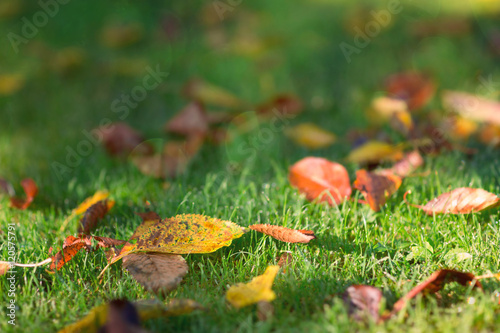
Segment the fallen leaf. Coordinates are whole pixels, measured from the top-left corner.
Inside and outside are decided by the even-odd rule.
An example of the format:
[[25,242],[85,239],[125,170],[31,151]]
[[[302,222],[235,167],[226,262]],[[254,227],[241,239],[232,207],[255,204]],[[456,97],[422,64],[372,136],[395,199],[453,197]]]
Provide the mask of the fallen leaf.
[[350,162],[362,164],[369,163],[377,163],[383,161],[389,160],[394,161],[399,160],[403,157],[402,146],[394,146],[390,144],[382,142],[376,141],[369,141],[355,149],[350,152],[346,159]]
[[251,229],[263,233],[283,242],[296,243],[307,243],[316,237],[312,231],[306,230],[296,230],[280,226],[275,225],[263,224],[255,224],[248,227]]
[[246,284],[240,283],[229,288],[226,294],[226,298],[229,303],[235,307],[238,308],[244,307],[261,301],[265,301],[269,302],[275,299],[276,295],[271,288],[280,266],[269,266],[263,274],[252,279],[252,281]]
[[28,208],[34,199],[38,192],[38,188],[34,180],[30,178],[26,178],[21,181],[21,184],[26,195],[26,199],[22,199],[14,197],[10,198],[11,206],[19,209],[24,210]]
[[140,216],[143,221],[143,222],[150,221],[154,221],[161,220],[161,218],[157,213],[153,211],[148,211],[150,212],[136,212],[135,214],[139,216]]
[[286,273],[286,267],[290,265],[293,261],[293,256],[291,252],[288,251],[281,254],[278,259],[278,266],[283,269],[283,272]]
[[325,130],[312,123],[303,123],[291,128],[286,131],[286,135],[292,139],[296,143],[301,146],[311,149],[318,149],[328,147],[336,141],[336,136],[332,133]]
[[88,234],[96,227],[100,219],[102,219],[113,206],[114,206],[115,202],[114,200],[110,200],[104,199],[106,200],[99,201],[94,204],[87,209],[83,217],[80,222],[80,225],[78,229],[78,233]]
[[288,116],[290,117],[298,114],[303,111],[303,103],[297,96],[290,94],[283,94],[275,97],[270,100],[262,105],[257,107],[257,111],[260,115],[267,116],[272,116],[277,117]]
[[436,88],[436,86],[432,79],[426,75],[416,72],[406,72],[402,73],[398,73],[391,76],[386,80],[386,90],[390,97],[397,98],[405,101],[407,104],[410,110],[418,109],[426,105],[434,95]]
[[197,102],[191,102],[177,114],[171,119],[167,122],[165,126],[165,130],[172,133],[189,136],[194,135],[198,135],[205,136],[208,131],[208,118],[206,113],[201,103]]
[[383,316],[384,320],[388,319],[403,309],[407,302],[416,296],[421,293],[434,293],[442,289],[442,288],[446,283],[457,282],[462,285],[465,286],[473,285],[474,288],[482,289],[480,282],[475,280],[475,276],[471,273],[467,273],[446,269],[435,271],[427,280],[426,280],[411,290],[394,304],[393,309],[388,315]]
[[399,188],[402,182],[401,178],[395,175],[389,173],[383,174],[378,174],[369,172],[363,169],[356,171],[357,180],[356,178],[353,186],[361,192],[367,200],[372,210],[377,211],[384,205],[388,197],[392,196]]
[[487,145],[495,146],[496,147],[500,146],[500,127],[499,125],[487,124],[488,125],[484,126],[480,132],[480,136],[479,137],[480,141]]
[[274,314],[274,307],[270,302],[264,301],[261,301],[257,302],[257,318],[261,321],[266,321],[271,318]]
[[452,17],[442,17],[415,21],[410,26],[410,30],[412,35],[419,38],[424,38],[434,36],[438,36],[442,37],[447,36],[462,36],[469,35],[471,31],[471,23],[469,18],[459,17],[454,16]]
[[500,125],[500,102],[483,98],[478,96],[462,92],[452,91],[445,91],[442,95],[442,104],[449,110],[457,112],[462,117],[476,121],[489,123],[497,125]]
[[313,157],[307,157],[290,166],[289,175],[290,184],[298,189],[300,193],[305,194],[307,199],[311,201],[316,199],[327,202],[331,205],[335,205],[339,204],[350,197],[351,193],[351,189],[349,177],[346,169],[340,164],[329,161],[323,158]]
[[[422,209],[427,215],[440,214],[466,214],[496,207],[500,205],[500,198],[494,194],[481,189],[470,188],[462,187],[440,195],[423,206],[419,205],[410,204],[411,206]],[[406,192],[404,198],[406,202],[406,195],[410,192]]]
[[375,322],[379,321],[380,304],[382,299],[382,292],[378,288],[366,285],[351,285],[346,291],[343,296],[343,300],[348,306],[349,310],[349,314],[353,316],[357,320],[362,320],[366,319],[366,316],[371,317]]
[[4,261],[0,261],[0,276],[5,275],[11,267],[11,264],[8,262]]
[[121,122],[117,122],[106,126],[102,126],[95,130],[94,131],[97,136],[102,138],[103,145],[108,153],[113,156],[120,155],[122,156],[131,154],[132,152],[137,155],[149,155],[154,152],[154,148],[149,143],[145,142],[143,136],[138,132],[125,123]]
[[138,312],[134,304],[126,300],[111,300],[108,305],[108,310],[107,319],[105,325],[101,326],[98,333],[104,332],[107,333],[147,333],[147,331],[141,328]]
[[413,120],[407,106],[406,102],[402,100],[383,96],[376,98],[372,101],[371,105],[367,112],[367,117],[372,123],[377,124],[388,121],[392,128],[405,135],[407,135],[411,133],[414,127]]
[[455,117],[450,117],[445,120],[442,127],[450,137],[451,139],[458,140],[464,140],[468,139],[471,135],[475,133],[479,127],[477,123],[469,119],[463,117],[457,116],[453,116]]
[[123,257],[123,267],[146,289],[156,294],[160,293],[164,294],[176,289],[188,271],[188,266],[182,256],[173,254],[159,253],[133,253]]
[[237,97],[231,93],[221,88],[206,82],[199,79],[191,79],[183,88],[183,93],[187,98],[206,104],[223,107],[232,108],[234,109],[243,107],[245,103]]
[[109,196],[109,192],[107,191],[98,191],[91,197],[89,197],[84,200],[77,208],[73,209],[73,213],[77,215],[84,213],[93,205],[100,201],[107,199]]
[[404,154],[404,158],[397,162],[390,168],[377,171],[379,173],[384,174],[393,174],[402,178],[406,177],[412,173],[418,168],[423,165],[424,161],[418,150],[417,150]]

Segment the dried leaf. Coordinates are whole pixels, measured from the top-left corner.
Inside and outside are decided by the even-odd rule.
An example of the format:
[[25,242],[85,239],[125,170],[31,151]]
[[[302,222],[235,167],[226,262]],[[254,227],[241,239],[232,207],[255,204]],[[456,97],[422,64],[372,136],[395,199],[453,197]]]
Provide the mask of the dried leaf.
[[395,161],[403,158],[402,146],[394,146],[383,142],[375,141],[369,141],[350,152],[346,159],[350,162],[363,164],[368,163],[376,163],[387,160]]
[[201,103],[197,102],[192,102],[184,108],[170,120],[169,120],[165,126],[166,131],[177,134],[184,135],[188,136],[197,135],[205,136],[208,131],[208,118],[203,107]]
[[133,277],[146,289],[154,293],[167,293],[175,289],[180,283],[188,271],[188,266],[182,256],[173,254],[159,253],[133,253],[123,257],[123,267],[128,270]]
[[412,173],[419,167],[423,165],[424,161],[418,150],[416,150],[405,154],[402,160],[395,163],[391,168],[378,171],[376,172],[384,175],[389,174],[393,174],[402,178],[406,177]]
[[286,267],[290,265],[293,261],[294,260],[293,256],[291,252],[288,251],[281,254],[278,259],[278,266],[283,269],[283,272],[286,273]]
[[487,99],[463,92],[451,91],[445,91],[442,95],[442,104],[448,109],[456,112],[461,116],[465,118],[480,122],[484,122],[493,124],[500,125],[500,102]]
[[117,122],[106,126],[102,126],[95,130],[95,135],[102,138],[103,145],[108,153],[113,156],[117,155],[122,156],[131,154],[132,152],[137,155],[148,155],[154,153],[154,148],[149,143],[145,142],[143,144],[144,139],[142,135],[125,123],[121,122]]
[[351,285],[346,291],[343,296],[343,300],[348,306],[349,310],[349,314],[353,316],[357,320],[365,320],[367,315],[372,318],[377,323],[379,320],[380,303],[382,299],[382,292],[378,288],[366,285]]
[[287,136],[291,138],[294,142],[301,146],[311,149],[318,149],[328,147],[336,141],[336,136],[332,133],[325,130],[312,123],[303,123],[291,128],[286,131]]
[[389,197],[394,194],[400,186],[402,182],[401,178],[390,173],[382,174],[371,173],[363,169],[356,172],[357,178],[354,183],[354,187],[360,191],[368,201],[368,203],[373,211],[379,211]]
[[269,266],[263,274],[252,279],[252,281],[246,284],[240,283],[230,287],[226,294],[226,298],[228,302],[235,307],[238,308],[244,307],[261,301],[265,301],[269,302],[275,299],[276,295],[271,289],[273,283],[280,266]]
[[403,309],[407,302],[416,296],[421,293],[434,293],[442,289],[442,288],[446,283],[457,282],[462,285],[467,286],[473,284],[474,288],[482,289],[480,282],[475,280],[475,276],[471,273],[467,273],[446,269],[435,271],[426,281],[425,281],[415,287],[395,303],[393,309],[390,314],[384,316],[384,320],[389,318]]
[[296,243],[307,243],[316,237],[312,231],[306,230],[296,230],[276,225],[262,224],[249,225],[250,229],[263,233],[283,242]]
[[245,103],[237,97],[231,93],[221,88],[211,84],[203,81],[199,79],[191,79],[183,88],[183,93],[187,98],[206,104],[223,107],[232,108],[239,108],[244,107]]
[[140,323],[138,312],[133,303],[126,300],[113,300],[109,302],[107,319],[105,325],[100,327],[99,332],[114,333],[147,333],[147,331],[141,328]]
[[73,214],[80,214],[84,213],[93,205],[100,201],[107,199],[109,196],[109,192],[107,191],[98,191],[91,197],[89,197],[84,200],[77,208],[73,209]]
[[389,121],[391,127],[405,135],[407,135],[412,131],[414,126],[412,118],[405,101],[399,99],[386,97],[377,97],[373,100],[371,106],[368,110],[367,116],[370,121],[376,124],[380,124],[383,122]]
[[[500,205],[500,198],[494,194],[481,189],[468,188],[464,187],[462,188],[458,188],[449,192],[445,193],[430,201],[424,206],[411,204],[414,207],[422,209],[426,214],[430,215],[443,213],[444,214],[466,214],[496,207]],[[406,196],[409,192],[405,193],[405,202],[406,200]]]
[[257,107],[257,111],[260,115],[267,116],[281,117],[282,116],[293,116],[298,114],[303,111],[303,103],[297,96],[290,94],[283,94],[275,97],[268,102],[262,105]]
[[10,270],[11,266],[12,265],[8,262],[4,261],[0,261],[0,276],[4,275]]
[[139,216],[140,216],[143,221],[143,222],[150,221],[154,221],[161,220],[161,218],[157,213],[153,211],[148,211],[150,212],[136,212],[135,214]]
[[100,219],[102,219],[113,206],[114,206],[115,202],[114,200],[109,200],[105,200],[99,201],[88,208],[80,222],[80,225],[78,229],[79,233],[89,234],[91,230],[95,229]]
[[38,192],[38,188],[34,180],[30,178],[26,178],[21,181],[21,184],[26,195],[26,199],[15,198],[17,197],[10,198],[11,206],[19,209],[24,210],[28,208],[34,199]]
[[415,72],[406,72],[395,74],[389,77],[386,82],[386,90],[390,97],[397,98],[405,101],[407,104],[410,110],[418,109],[426,105],[433,96],[437,87],[431,78],[423,74]]
[[311,201],[316,199],[327,202],[331,205],[335,205],[339,204],[350,197],[351,193],[351,189],[349,177],[346,169],[341,165],[337,163],[329,161],[323,158],[312,157],[308,157],[299,161],[290,167],[289,174],[289,178],[290,184],[298,189],[300,193],[305,194],[307,199]]

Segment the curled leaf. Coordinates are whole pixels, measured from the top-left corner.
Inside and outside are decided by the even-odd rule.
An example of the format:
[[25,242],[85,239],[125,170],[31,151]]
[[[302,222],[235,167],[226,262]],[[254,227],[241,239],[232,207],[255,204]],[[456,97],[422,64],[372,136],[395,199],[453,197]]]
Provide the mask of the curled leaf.
[[80,233],[89,234],[91,230],[93,230],[97,225],[100,219],[102,219],[113,206],[114,206],[115,202],[114,200],[103,200],[99,201],[88,208],[80,222],[80,225],[78,231]]
[[323,158],[312,157],[308,157],[299,161],[290,167],[289,174],[289,180],[292,186],[296,187],[300,193],[305,194],[307,199],[311,201],[316,199],[327,202],[331,205],[336,205],[341,203],[351,195],[351,189],[349,177],[346,169],[340,164],[329,161]]
[[252,281],[246,284],[240,283],[229,288],[226,294],[226,298],[229,303],[235,307],[238,308],[244,307],[261,301],[265,301],[269,302],[275,299],[276,295],[271,289],[273,283],[280,266],[269,266],[263,274],[252,279]]
[[354,183],[355,188],[362,192],[373,211],[379,211],[380,209],[385,203],[388,197],[395,193],[400,186],[402,182],[401,178],[389,173],[383,175],[369,172],[363,169],[357,171],[356,174],[357,178]]
[[[494,194],[481,189],[470,188],[462,187],[443,194],[432,200],[423,206],[419,205],[411,205],[414,207],[422,209],[426,214],[430,215],[443,213],[444,214],[466,214],[496,207],[500,205],[500,198]],[[406,202],[406,195],[411,192],[406,192],[404,198]]]
[[15,197],[10,198],[11,206],[19,209],[24,210],[28,208],[34,199],[38,192],[38,188],[34,180],[30,178],[26,178],[21,181],[21,184],[25,193],[26,197],[27,198],[23,199]]
[[382,299],[382,292],[378,288],[366,285],[351,285],[346,291],[343,296],[343,300],[348,306],[349,310],[349,314],[353,316],[357,320],[361,320],[365,319],[367,315],[372,318],[377,323],[379,320],[380,303]]
[[133,277],[143,286],[148,290],[154,293],[166,293],[176,289],[188,271],[188,267],[183,257],[179,255],[160,253],[132,253],[123,258],[123,267],[128,270]]
[[296,243],[307,243],[316,237],[312,231],[306,230],[296,230],[276,225],[262,224],[249,225],[250,229],[263,233],[283,242]]
[[301,146],[312,149],[318,149],[328,147],[336,141],[336,136],[332,133],[325,130],[312,123],[303,123],[291,128],[286,131],[286,134],[296,143]]

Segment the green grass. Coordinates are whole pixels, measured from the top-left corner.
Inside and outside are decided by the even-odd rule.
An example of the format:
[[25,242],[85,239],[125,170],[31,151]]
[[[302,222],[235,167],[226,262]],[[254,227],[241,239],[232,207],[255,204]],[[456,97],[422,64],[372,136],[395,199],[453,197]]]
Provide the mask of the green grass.
[[[258,58],[232,53],[229,47],[212,49],[206,44],[206,29],[198,20],[203,5],[211,7],[211,2],[180,2],[168,5],[156,0],[149,5],[126,1],[103,2],[97,1],[70,1],[16,56],[5,37],[0,40],[0,73],[21,72],[27,76],[26,86],[14,95],[0,98],[0,176],[12,181],[20,193],[19,181],[25,177],[34,177],[41,191],[28,211],[10,210],[7,197],[0,197],[0,258],[7,258],[6,231],[8,222],[16,225],[18,263],[38,262],[47,258],[49,248],[59,249],[67,233],[76,234],[76,223],[63,235],[57,231],[72,209],[98,189],[108,189],[117,203],[93,234],[127,240],[141,220],[133,213],[151,208],[165,218],[182,213],[198,213],[230,220],[244,226],[260,222],[316,231],[318,238],[307,245],[289,245],[252,232],[215,253],[185,256],[190,269],[181,286],[166,298],[192,298],[208,309],[185,316],[148,321],[143,325],[152,331],[221,332],[288,331],[337,332],[403,332],[500,331],[499,281],[484,281],[484,294],[451,284],[441,293],[442,298],[417,298],[399,316],[382,325],[351,322],[340,297],[350,284],[369,284],[383,289],[387,308],[435,270],[445,267],[481,274],[499,271],[500,218],[497,210],[462,216],[447,215],[430,217],[402,202],[404,191],[412,190],[409,201],[420,204],[455,187],[472,186],[500,194],[500,163],[498,151],[470,141],[465,144],[479,148],[479,153],[469,158],[458,151],[427,158],[422,172],[430,172],[428,176],[406,178],[401,188],[378,214],[353,201],[334,207],[306,202],[287,182],[288,166],[303,157],[314,155],[345,163],[353,180],[357,167],[342,160],[352,148],[344,138],[350,129],[368,125],[363,112],[387,75],[404,69],[429,70],[439,83],[439,90],[454,89],[474,92],[481,87],[480,76],[500,82],[499,62],[487,51],[486,36],[496,17],[471,15],[472,33],[456,37],[443,36],[420,39],[410,36],[408,26],[415,20],[448,15],[446,1],[439,2],[442,8],[426,7],[427,12],[403,1],[404,11],[394,18],[394,24],[375,38],[348,65],[339,48],[340,41],[352,42],[353,37],[342,29],[344,18],[354,7],[346,2],[244,2],[217,25],[231,38],[241,26],[251,24],[251,15],[257,15],[260,21],[248,31],[279,42]],[[109,108],[112,101],[141,82],[145,72],[123,77],[106,69],[107,65],[123,57],[141,60],[170,72],[169,77],[129,114],[125,121],[157,143],[167,139],[161,127],[186,102],[178,92],[189,77],[196,76],[228,89],[254,104],[281,92],[294,92],[305,101],[306,111],[289,123],[314,122],[339,135],[339,143],[316,152],[295,146],[280,131],[274,132],[271,144],[253,141],[254,155],[240,154],[234,143],[218,147],[205,145],[183,176],[167,183],[141,175],[131,163],[110,159],[99,146],[61,181],[50,166],[55,161],[64,163],[66,146],[75,148],[84,137],[81,130],[95,128],[103,118],[119,119]],[[96,278],[106,263],[104,253],[82,253],[52,276],[42,268],[20,269],[16,276],[17,330],[10,326],[2,311],[0,331],[52,332],[82,318],[93,307],[116,298],[139,299],[154,298],[117,264],[111,267],[101,282]],[[277,277],[273,287],[275,315],[265,323],[257,320],[255,307],[234,310],[223,298],[228,287],[263,273],[283,251],[292,251],[295,265]],[[98,34],[107,21],[117,19],[141,22],[146,33],[143,42],[120,51],[110,51],[99,44]],[[77,45],[87,52],[83,69],[66,78],[50,70],[50,60],[38,58],[41,43],[54,50]],[[176,16],[181,25],[179,38],[167,43],[158,36],[158,19],[167,12]],[[39,7],[26,1],[27,8],[18,16],[0,21],[0,36],[21,30],[21,16],[32,17]],[[0,278],[2,310],[8,301],[6,278]],[[458,262],[450,251],[468,252],[471,258]],[[441,108],[437,96],[424,111],[430,113]],[[238,161],[235,171],[228,172],[228,163]],[[262,129],[244,140],[255,140]],[[433,252],[423,250],[429,243]]]

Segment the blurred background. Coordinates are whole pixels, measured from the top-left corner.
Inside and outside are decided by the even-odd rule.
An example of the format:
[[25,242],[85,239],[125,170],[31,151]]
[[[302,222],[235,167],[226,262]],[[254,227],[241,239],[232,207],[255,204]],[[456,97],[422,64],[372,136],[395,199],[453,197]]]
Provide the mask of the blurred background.
[[[194,98],[200,98],[208,111],[239,112],[254,111],[284,94],[294,101],[300,101],[303,112],[286,120],[291,125],[306,121],[315,123],[344,139],[352,127],[369,128],[371,121],[365,111],[374,97],[382,91],[387,77],[397,72],[418,71],[432,77],[438,89],[460,90],[496,99],[500,83],[500,2],[493,0],[359,1],[337,0],[283,1],[252,1],[238,0],[202,1],[40,0],[1,0],[0,5],[0,153],[0,173],[11,180],[36,173],[48,181],[60,179],[52,167],[54,160],[65,165],[66,147],[75,147],[86,138],[85,132],[102,125],[102,120],[123,121],[141,133],[146,140],[169,140],[163,125]],[[205,149],[192,166],[194,171],[208,168],[226,170],[232,147],[220,143]],[[65,175],[65,181],[82,174],[98,174],[100,169],[115,168],[101,148],[97,147],[76,168]],[[283,136],[276,136],[277,144],[255,143],[261,155],[294,160],[294,154],[304,148],[294,146]],[[320,153],[332,159],[345,155],[352,147],[348,144],[338,144]],[[208,97],[197,95],[189,90],[194,81],[208,85]],[[429,113],[442,108],[439,99],[435,97],[424,108]],[[152,88],[153,81],[143,90],[152,71],[163,73]],[[133,91],[136,97],[127,101]]]

